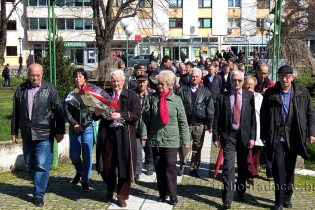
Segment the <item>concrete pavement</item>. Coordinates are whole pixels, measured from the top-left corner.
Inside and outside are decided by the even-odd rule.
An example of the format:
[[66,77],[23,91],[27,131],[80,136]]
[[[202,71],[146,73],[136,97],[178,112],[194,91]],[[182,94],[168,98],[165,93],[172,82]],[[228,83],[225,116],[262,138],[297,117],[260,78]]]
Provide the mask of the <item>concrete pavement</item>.
[[[221,192],[222,188],[220,172],[216,180],[213,179],[214,164],[216,160],[218,149],[214,148],[210,153],[211,147],[210,136],[206,136],[202,152],[202,163],[199,171],[202,178],[190,177],[188,168],[183,176],[178,178],[178,197],[179,201],[177,205],[172,206],[167,203],[158,202],[158,193],[156,183],[155,174],[152,176],[141,175],[140,181],[132,185],[132,191],[126,208],[118,208],[115,198],[113,203],[105,203],[106,187],[99,175],[93,169],[91,177],[90,187],[93,189],[87,193],[82,192],[79,184],[75,186],[70,183],[75,173],[73,167],[65,166],[61,166],[59,171],[52,174],[45,198],[45,209],[113,209],[156,210],[187,209],[214,209],[221,208]],[[18,177],[7,181],[1,181],[3,179],[0,175],[0,209],[32,209],[36,207],[32,204],[32,183],[25,174]],[[235,198],[231,208],[238,209],[269,209],[273,204],[274,198],[273,183],[263,178],[259,178],[255,180],[255,185],[249,185],[246,193],[244,202],[240,202]],[[315,188],[310,190],[300,189],[295,191],[292,198],[293,208],[300,209],[315,209]],[[210,158],[211,162],[209,166]]]

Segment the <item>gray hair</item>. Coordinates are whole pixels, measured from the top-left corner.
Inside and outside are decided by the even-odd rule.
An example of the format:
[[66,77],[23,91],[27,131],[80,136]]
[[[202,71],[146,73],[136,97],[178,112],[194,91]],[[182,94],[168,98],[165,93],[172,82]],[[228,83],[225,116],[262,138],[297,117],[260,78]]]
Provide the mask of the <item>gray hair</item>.
[[244,72],[243,72],[239,70],[233,70],[231,73],[230,81],[231,80],[232,82],[232,78],[233,79],[235,75],[240,76],[244,81]]
[[193,73],[199,73],[201,77],[202,75],[202,70],[199,68],[192,68],[191,72],[191,76]]
[[259,71],[263,66],[267,66],[269,71],[269,65],[266,63],[262,61],[260,62],[259,62],[256,68],[256,71]]
[[124,71],[120,69],[115,69],[110,73],[110,77],[112,80],[112,76],[113,74],[117,75],[117,74],[121,76],[122,80],[124,81],[126,77],[125,76]]
[[246,84],[248,80],[252,79],[254,82],[255,87],[257,84],[257,79],[254,77],[250,75],[248,76],[246,76],[244,80],[244,86]]
[[170,89],[173,89],[173,87],[175,83],[176,75],[170,70],[161,70],[157,78],[158,80],[158,82],[162,82],[162,81],[166,83]]

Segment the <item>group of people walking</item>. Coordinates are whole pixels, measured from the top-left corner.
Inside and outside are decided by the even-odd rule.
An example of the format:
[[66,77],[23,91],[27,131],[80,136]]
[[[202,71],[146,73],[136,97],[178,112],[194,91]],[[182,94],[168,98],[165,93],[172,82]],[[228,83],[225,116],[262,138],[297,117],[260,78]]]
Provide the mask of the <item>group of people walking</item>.
[[[287,65],[278,68],[278,80],[275,84],[268,78],[268,65],[262,63],[257,66],[256,76],[245,76],[244,68],[235,69],[234,61],[230,60],[224,65],[220,67],[218,63],[210,61],[207,65],[208,74],[193,66],[191,62],[179,64],[177,72],[170,59],[165,57],[160,67],[151,65],[147,70],[141,65],[135,66],[134,72],[126,77],[126,71],[117,68],[111,72],[111,88],[105,89],[114,102],[118,104],[119,109],[111,113],[110,119],[103,117],[101,109],[97,108],[92,112],[81,100],[79,109],[66,102],[62,103],[54,86],[42,80],[43,70],[40,64],[31,64],[30,69],[30,80],[24,83],[17,88],[14,98],[12,125],[12,141],[17,142],[18,130],[22,135],[23,151],[30,175],[34,181],[34,205],[44,206],[44,197],[49,175],[52,141],[55,136],[61,142],[65,129],[65,119],[69,122],[70,148],[70,157],[76,169],[76,174],[72,181],[73,185],[81,182],[82,191],[89,191],[88,183],[91,169],[93,145],[96,140],[96,168],[107,186],[106,201],[112,201],[116,190],[118,206],[126,208],[132,181],[137,181],[142,169],[142,145],[145,152],[145,166],[147,175],[152,175],[155,169],[160,202],[168,202],[174,206],[177,202],[177,175],[182,175],[187,167],[191,176],[200,177],[198,172],[201,161],[201,151],[206,131],[212,133],[214,145],[223,149],[224,158],[222,176],[223,185],[222,198],[222,206],[226,209],[231,208],[235,186],[235,157],[237,161],[237,173],[236,192],[240,200],[244,199],[247,181],[258,176],[258,167],[261,148],[263,145],[268,176],[273,176],[276,187],[274,209],[292,208],[291,198],[293,191],[295,162],[298,154],[307,159],[306,139],[315,144],[315,115],[308,90],[294,82],[293,68]],[[72,75],[77,88],[85,86],[94,87],[88,81],[86,72],[82,69],[77,69]],[[94,139],[93,121],[100,120],[97,139]],[[114,120],[123,120],[122,126],[111,126]],[[180,156],[179,169],[176,168],[177,152]],[[187,159],[191,151],[191,159],[189,167]]]

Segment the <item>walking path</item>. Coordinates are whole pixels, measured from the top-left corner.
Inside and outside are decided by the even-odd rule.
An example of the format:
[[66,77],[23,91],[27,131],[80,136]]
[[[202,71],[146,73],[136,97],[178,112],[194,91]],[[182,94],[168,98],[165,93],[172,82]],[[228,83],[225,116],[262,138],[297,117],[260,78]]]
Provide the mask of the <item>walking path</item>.
[[[211,143],[209,135],[205,140],[202,152],[202,163],[199,171],[202,178],[190,177],[188,167],[183,177],[178,177],[178,197],[179,201],[177,205],[172,206],[167,203],[158,202],[158,193],[156,183],[155,174],[152,176],[141,175],[140,181],[132,185],[132,191],[126,208],[120,208],[116,205],[116,201],[109,203],[105,203],[106,187],[98,174],[93,170],[91,174],[92,178],[90,183],[91,191],[87,193],[83,193],[80,189],[80,185],[75,186],[70,183],[75,173],[74,169],[67,164],[63,166],[56,172],[52,173],[45,198],[45,209],[114,209],[147,210],[196,209],[200,210],[221,208],[221,192],[222,188],[221,179],[221,173],[214,181],[213,177],[214,165],[218,153],[218,149],[214,148],[210,154]],[[0,209],[32,209],[36,207],[32,204],[32,183],[24,173],[15,179],[4,181],[5,177],[0,176]],[[255,185],[248,186],[244,202],[240,202],[235,198],[231,208],[238,209],[268,209],[273,205],[274,199],[273,182],[269,181],[264,178],[259,178],[255,180]],[[293,195],[292,202],[295,209],[315,209],[315,185],[307,189],[300,188],[296,189]],[[209,164],[211,156],[211,164]]]

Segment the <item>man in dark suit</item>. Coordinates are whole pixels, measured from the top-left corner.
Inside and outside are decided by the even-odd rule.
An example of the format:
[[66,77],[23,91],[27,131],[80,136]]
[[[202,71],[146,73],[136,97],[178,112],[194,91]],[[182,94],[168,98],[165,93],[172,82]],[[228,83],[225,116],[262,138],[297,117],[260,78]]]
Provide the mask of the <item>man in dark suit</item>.
[[208,70],[209,74],[208,75],[204,77],[203,82],[204,80],[204,86],[208,88],[210,91],[212,95],[213,102],[215,103],[217,95],[219,95],[221,92],[222,82],[222,78],[218,75],[217,74],[217,70],[218,66],[217,65],[213,63],[208,66]]
[[244,80],[244,73],[238,70],[236,70],[231,73],[231,90],[219,95],[217,99],[213,128],[213,140],[216,147],[222,146],[224,153],[223,173],[222,171],[224,188],[222,193],[223,209],[230,209],[234,193],[235,167],[235,157],[237,152],[238,179],[237,177],[236,189],[240,200],[243,200],[243,196],[246,190],[247,156],[248,150],[254,146],[256,133],[255,131],[256,125],[254,101],[254,97],[252,93],[242,88]]
[[231,86],[231,80],[230,78],[231,74],[230,67],[226,64],[222,66],[222,71],[218,74],[221,76],[222,84],[221,89],[221,93],[225,92],[230,90]]
[[266,142],[267,153],[270,160],[272,160],[272,169],[275,185],[275,202],[274,209],[292,208],[291,197],[293,193],[294,185],[294,173],[296,160],[298,155],[305,159],[307,158],[306,141],[307,137],[309,139],[309,143],[315,143],[315,112],[312,106],[310,94],[306,88],[294,82],[293,70],[291,66],[285,65],[278,69],[279,80],[274,86],[266,90],[262,104],[260,113],[261,127],[261,139],[265,140]]
[[[111,82],[112,88],[107,91],[113,98],[114,103],[118,103],[119,109],[112,113],[109,120],[102,117],[102,110],[96,109],[94,119],[101,119],[99,126],[96,154],[96,169],[102,176],[103,180],[107,185],[107,193],[106,197],[110,201],[113,197],[114,190],[117,189],[117,193],[118,205],[121,207],[126,207],[127,205],[126,201],[129,197],[131,186],[131,180],[135,180],[136,156],[136,125],[140,117],[141,110],[139,100],[137,95],[134,91],[124,88],[125,77],[123,70],[115,70],[111,72]],[[113,126],[115,120],[123,120],[123,125],[119,126]],[[118,168],[118,174],[116,174],[116,168]]]

